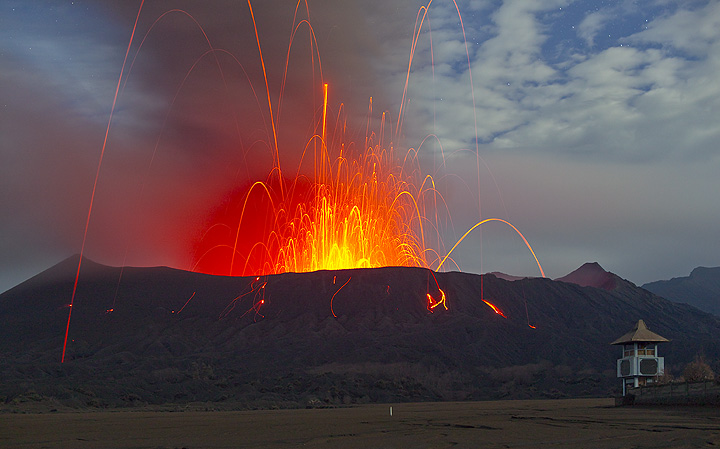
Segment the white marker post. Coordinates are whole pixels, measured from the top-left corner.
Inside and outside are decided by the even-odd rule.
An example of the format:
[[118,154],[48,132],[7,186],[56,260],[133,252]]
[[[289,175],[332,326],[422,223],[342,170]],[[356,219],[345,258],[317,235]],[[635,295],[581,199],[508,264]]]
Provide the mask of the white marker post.
[[389,415],[392,416],[393,416],[393,410],[391,405],[389,408]]

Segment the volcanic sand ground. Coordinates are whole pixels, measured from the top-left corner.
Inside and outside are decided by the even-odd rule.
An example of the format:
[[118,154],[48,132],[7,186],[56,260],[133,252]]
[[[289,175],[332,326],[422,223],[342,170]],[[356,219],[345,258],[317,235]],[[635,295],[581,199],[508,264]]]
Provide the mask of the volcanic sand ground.
[[227,412],[194,412],[114,411],[31,414],[0,414],[0,448],[294,448],[301,447],[324,448],[498,448],[537,447],[568,448],[689,448],[720,445],[720,408],[615,408],[610,399],[582,399],[577,400],[502,401],[484,402],[393,404],[390,417],[390,405],[370,405],[345,408]]

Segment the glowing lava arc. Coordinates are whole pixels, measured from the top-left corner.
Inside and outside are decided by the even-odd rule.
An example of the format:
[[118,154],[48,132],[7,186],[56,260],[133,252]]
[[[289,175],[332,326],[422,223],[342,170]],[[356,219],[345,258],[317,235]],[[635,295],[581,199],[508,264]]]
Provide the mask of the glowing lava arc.
[[543,278],[545,277],[544,271],[533,249],[525,237],[514,225],[507,221],[499,218],[488,218],[477,223],[467,231],[465,233],[455,244],[440,262],[437,271],[441,268],[454,250],[473,230],[486,223],[493,221],[501,222],[506,224],[515,230],[517,234],[521,237],[525,244],[532,254]]
[[435,308],[441,305],[443,306],[445,310],[449,310],[446,304],[446,297],[445,292],[441,289],[439,289],[440,297],[437,301],[430,293],[427,293],[427,310],[433,313]]

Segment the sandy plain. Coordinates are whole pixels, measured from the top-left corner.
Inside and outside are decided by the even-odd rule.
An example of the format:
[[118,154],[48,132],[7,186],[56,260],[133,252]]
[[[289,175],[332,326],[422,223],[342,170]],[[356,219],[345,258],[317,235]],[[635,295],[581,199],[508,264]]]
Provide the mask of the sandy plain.
[[68,412],[35,414],[0,413],[0,448],[188,448],[398,448],[688,448],[720,446],[720,408],[614,407],[611,399],[558,400],[392,404],[392,417],[389,404],[322,409],[199,412],[119,411]]

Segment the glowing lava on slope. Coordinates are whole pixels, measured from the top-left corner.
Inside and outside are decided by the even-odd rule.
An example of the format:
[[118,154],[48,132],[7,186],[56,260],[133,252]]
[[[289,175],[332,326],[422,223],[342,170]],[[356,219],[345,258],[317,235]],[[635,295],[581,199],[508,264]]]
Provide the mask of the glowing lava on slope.
[[503,318],[507,318],[503,312],[496,306],[488,301],[484,299],[481,300],[487,305],[497,314],[503,317]]

